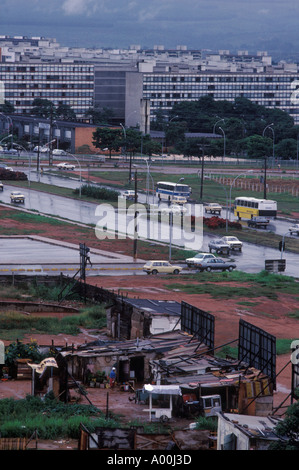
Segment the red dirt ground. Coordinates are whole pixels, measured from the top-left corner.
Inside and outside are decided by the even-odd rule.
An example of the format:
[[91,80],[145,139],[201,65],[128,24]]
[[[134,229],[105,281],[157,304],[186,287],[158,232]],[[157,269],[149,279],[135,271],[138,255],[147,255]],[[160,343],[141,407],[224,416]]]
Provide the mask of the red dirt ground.
[[[152,276],[104,276],[88,277],[88,283],[110,289],[119,290],[131,297],[136,297],[152,299],[185,301],[215,315],[215,330],[216,346],[221,345],[238,338],[238,331],[239,319],[242,318],[259,327],[278,338],[298,339],[299,335],[298,319],[289,317],[288,313],[293,312],[299,309],[298,297],[283,294],[279,294],[278,300],[271,300],[265,297],[255,298],[253,291],[250,298],[241,298],[225,300],[216,300],[208,295],[193,295],[182,292],[168,290],[163,284],[170,284],[171,280]],[[10,230],[10,234],[31,233],[62,241],[66,240],[70,243],[79,244],[84,234],[84,241],[88,246],[108,251],[112,249],[111,241],[100,241],[96,239],[93,230],[82,229],[78,226],[74,232],[72,224],[67,232],[64,227],[41,223],[37,225],[16,221],[8,217],[1,217],[1,212],[8,209],[0,208],[1,226]],[[67,343],[76,345],[91,341],[95,338],[89,332],[82,332],[79,336],[73,337],[61,334],[57,336],[45,335],[35,335],[33,331],[31,336],[27,340],[34,339],[40,344],[51,344],[53,339],[55,345],[59,344],[63,346]],[[25,397],[30,391],[30,383],[26,381],[16,381],[0,382],[0,399],[11,396],[18,398]],[[277,390],[274,395],[274,406],[279,406],[290,392],[291,382],[291,368],[289,364],[277,378]],[[128,406],[128,397],[126,393],[117,392],[112,392],[109,400],[111,409],[132,418],[132,408]],[[102,409],[105,409],[106,397],[106,391],[99,389],[90,389],[90,399]],[[117,245],[117,252],[132,255],[132,247],[124,240],[118,240]],[[290,354],[277,357],[277,374],[290,362]],[[241,301],[254,301],[258,304],[248,306],[240,305]],[[148,255],[152,257],[151,246]],[[137,409],[133,412],[139,413],[141,408]],[[2,235],[6,234],[1,230]],[[178,281],[174,277],[174,282]],[[64,448],[68,446],[64,443]],[[289,404],[288,400],[285,405]]]

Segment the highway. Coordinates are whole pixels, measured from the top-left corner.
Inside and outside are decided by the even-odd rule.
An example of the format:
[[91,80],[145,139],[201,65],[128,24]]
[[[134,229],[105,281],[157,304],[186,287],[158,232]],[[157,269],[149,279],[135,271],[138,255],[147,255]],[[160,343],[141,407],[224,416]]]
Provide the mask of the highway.
[[[25,204],[13,205],[22,209],[37,211],[43,214],[56,216],[78,223],[96,226],[101,220],[101,225],[106,221],[116,220],[115,225],[111,224],[110,228],[114,228],[133,237],[134,230],[133,221],[134,213],[128,219],[124,213],[119,218],[112,207],[107,206],[106,218],[101,208],[96,204],[41,192],[28,188],[21,189],[25,196]],[[264,268],[265,259],[280,259],[281,255],[278,249],[273,249],[244,243],[242,252],[231,253],[230,257],[234,259],[238,269],[248,272],[258,272]],[[200,229],[195,233],[182,229],[174,224],[172,245],[194,249],[198,251],[208,251],[208,243],[212,235],[204,233],[203,237]],[[169,226],[165,221],[160,224],[155,219],[148,223],[141,214],[138,218],[139,226],[139,237],[163,242],[169,245]],[[23,254],[16,250],[16,245],[14,240],[13,249],[9,250],[2,250],[1,267],[6,270],[9,265],[23,269],[18,263],[21,258],[23,263],[27,264]],[[283,254],[286,261],[286,269],[285,274],[298,277],[299,256],[288,252]],[[41,177],[41,181],[63,186],[78,187],[78,182],[68,178],[55,177],[45,174]],[[33,249],[30,258],[31,265],[36,265],[41,270],[48,269],[48,264],[44,252]],[[283,235],[287,233],[290,222],[277,220],[272,222],[268,230],[273,231],[277,234]],[[140,274],[140,264],[135,266],[131,264],[124,269],[123,261],[114,260],[115,272],[119,274],[120,267],[126,273]],[[62,249],[58,263],[69,269],[68,263],[73,263],[75,270],[77,261],[70,260],[66,248]],[[16,188],[5,183],[5,188],[0,198],[3,203],[10,204],[10,192]],[[97,267],[103,267],[106,260],[93,258],[93,274]],[[31,172],[31,181],[38,177],[35,172]],[[113,272],[108,262],[109,272]],[[224,209],[222,216],[225,218],[226,214]],[[142,253],[137,254],[142,258]]]

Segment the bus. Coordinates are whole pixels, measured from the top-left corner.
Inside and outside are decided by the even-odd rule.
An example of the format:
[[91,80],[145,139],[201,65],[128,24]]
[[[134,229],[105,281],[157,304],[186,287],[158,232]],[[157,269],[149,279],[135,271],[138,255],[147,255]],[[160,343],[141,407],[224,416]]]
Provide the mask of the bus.
[[191,190],[190,186],[181,183],[177,183],[165,182],[162,181],[157,183],[156,194],[159,200],[159,202],[162,201],[172,202],[178,204],[182,204],[186,203],[189,198],[191,194]]
[[277,214],[277,202],[273,200],[261,199],[254,198],[250,197],[237,197],[234,202],[234,215],[240,219],[244,218],[247,219],[251,219],[252,217],[261,216],[273,218],[276,218]]

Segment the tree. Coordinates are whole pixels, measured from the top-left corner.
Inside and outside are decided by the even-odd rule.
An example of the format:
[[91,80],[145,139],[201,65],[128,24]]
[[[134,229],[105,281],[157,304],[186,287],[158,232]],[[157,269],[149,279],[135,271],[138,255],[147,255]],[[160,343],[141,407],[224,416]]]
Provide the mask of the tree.
[[13,114],[15,112],[15,108],[14,108],[13,104],[6,100],[2,103],[0,105],[0,112],[6,114]]
[[253,158],[262,158],[266,156],[272,155],[272,151],[273,145],[272,139],[258,135],[254,135],[244,139],[245,147],[246,148],[248,157]]
[[93,135],[93,143],[95,147],[103,150],[108,149],[109,151],[109,157],[111,158],[112,151],[119,151],[123,141],[122,134],[119,129],[105,128],[97,128]]
[[33,107],[31,111],[31,114],[41,117],[45,118],[56,117],[56,109],[53,102],[49,100],[45,99],[37,98],[33,100],[32,105]]
[[[278,435],[282,437],[282,440],[271,444],[270,450],[299,450],[299,401],[298,401],[288,407],[286,413],[285,418],[276,426],[275,431]],[[297,399],[299,398],[297,392]]]
[[61,119],[65,121],[76,121],[76,115],[72,108],[69,105],[65,104],[60,104],[57,108],[55,112],[57,118]]
[[294,139],[283,139],[276,145],[275,150],[276,155],[281,158],[286,160],[289,159],[295,159],[297,154],[297,141]]
[[89,118],[93,124],[98,125],[106,125],[112,122],[113,116],[114,118],[114,113],[112,109],[105,107],[101,110],[94,108],[90,108],[85,112],[85,116]]

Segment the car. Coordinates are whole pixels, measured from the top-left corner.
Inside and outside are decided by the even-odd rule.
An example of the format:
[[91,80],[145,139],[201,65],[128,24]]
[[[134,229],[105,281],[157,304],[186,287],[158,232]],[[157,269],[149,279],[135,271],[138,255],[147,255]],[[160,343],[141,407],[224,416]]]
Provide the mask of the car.
[[222,209],[222,205],[221,207],[218,203],[210,203],[205,206],[205,213],[209,213],[208,212],[212,214],[220,214]]
[[229,254],[230,248],[230,246],[221,239],[213,239],[215,240],[211,240],[208,245],[210,253],[213,251],[215,251],[218,255],[218,253]]
[[34,146],[33,152],[38,152],[45,153],[49,151],[49,148],[48,147],[36,146],[35,148]]
[[3,191],[4,189],[3,183],[0,181],[0,191]]
[[154,275],[159,273],[178,274],[182,271],[182,267],[173,265],[167,261],[160,260],[156,260],[154,261],[148,261],[143,267],[143,271],[147,273],[148,274],[152,274]]
[[237,250],[242,251],[242,248],[243,244],[237,237],[233,236],[224,236],[223,238],[222,236],[222,241],[228,244],[231,250]]
[[65,150],[59,149],[53,149],[52,154],[53,156],[57,155],[55,156],[63,156],[67,155],[67,152],[63,151]]
[[260,216],[255,216],[257,217],[252,217],[247,223],[248,227],[264,227],[266,230],[268,223],[269,225],[270,221],[268,218]]
[[192,258],[187,258],[185,261],[188,267],[196,267],[204,260],[210,259],[214,259],[216,258],[215,255],[208,253],[198,253]]
[[292,225],[290,228],[289,226],[289,231],[292,236],[293,233],[299,235],[299,224],[296,224]]
[[228,261],[224,260],[220,258],[213,258],[215,259],[210,259],[202,260],[202,262],[201,263],[197,265],[197,267],[201,272],[206,271],[212,271],[216,270],[227,271],[231,271],[236,268],[236,264],[228,260]]
[[6,154],[16,155],[19,152],[16,149],[12,148],[10,149],[3,149],[1,152],[1,153]]
[[5,164],[0,164],[0,169],[3,169],[9,171],[14,171],[12,167],[10,167]]
[[[122,195],[123,198],[130,200],[135,200],[135,191],[133,190],[125,190]],[[137,194],[137,198],[138,200],[138,196]]]
[[61,163],[56,165],[59,170],[64,170],[62,169],[69,170],[73,170],[75,169],[75,165],[69,163],[63,162],[65,163]]
[[179,215],[186,212],[187,210],[185,207],[177,204],[172,204],[169,206],[160,207],[158,210],[162,215],[166,215],[172,213],[174,214],[172,215]]
[[11,202],[20,203],[24,203],[25,201],[25,197],[21,192],[17,191],[12,191],[10,195]]

